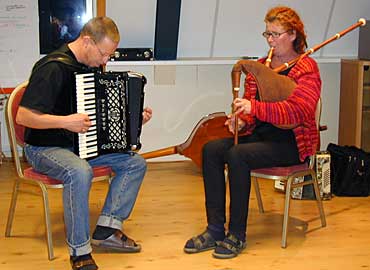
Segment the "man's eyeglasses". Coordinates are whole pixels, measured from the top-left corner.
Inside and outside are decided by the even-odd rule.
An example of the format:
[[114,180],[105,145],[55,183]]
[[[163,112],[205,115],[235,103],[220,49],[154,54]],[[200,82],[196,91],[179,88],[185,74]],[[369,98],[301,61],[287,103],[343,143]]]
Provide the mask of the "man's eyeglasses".
[[102,58],[109,57],[110,57],[111,54],[109,54],[102,52],[102,51],[99,47],[94,39],[91,39],[93,42],[99,53]]
[[283,32],[282,33],[274,32],[268,32],[266,31],[262,33],[263,37],[267,38],[266,39],[270,37],[271,36],[273,38],[278,38],[283,34],[288,32],[290,30]]

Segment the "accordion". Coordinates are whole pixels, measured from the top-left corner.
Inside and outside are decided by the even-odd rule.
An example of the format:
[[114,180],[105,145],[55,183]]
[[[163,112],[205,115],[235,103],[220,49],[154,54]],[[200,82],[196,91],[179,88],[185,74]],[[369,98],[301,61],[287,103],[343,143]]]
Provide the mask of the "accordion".
[[104,154],[123,152],[141,149],[140,137],[142,122],[142,117],[144,98],[144,87],[146,83],[146,79],[142,74],[128,71],[129,72],[97,72],[75,73],[76,87],[76,94],[73,101],[74,111],[77,113],[84,113],[88,115],[92,124],[86,133],[75,133],[73,142],[74,146],[74,151],[80,158],[89,159]]

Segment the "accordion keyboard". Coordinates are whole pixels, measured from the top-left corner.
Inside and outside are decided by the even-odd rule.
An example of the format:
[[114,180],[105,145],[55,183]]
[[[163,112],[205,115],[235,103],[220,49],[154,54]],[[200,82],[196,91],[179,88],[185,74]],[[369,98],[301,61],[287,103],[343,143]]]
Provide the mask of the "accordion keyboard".
[[92,157],[97,156],[98,150],[97,130],[96,123],[96,99],[95,94],[94,73],[76,74],[76,86],[77,108],[77,113],[84,113],[88,115],[92,124],[87,132],[78,134],[79,152],[79,156],[82,158],[88,158]]

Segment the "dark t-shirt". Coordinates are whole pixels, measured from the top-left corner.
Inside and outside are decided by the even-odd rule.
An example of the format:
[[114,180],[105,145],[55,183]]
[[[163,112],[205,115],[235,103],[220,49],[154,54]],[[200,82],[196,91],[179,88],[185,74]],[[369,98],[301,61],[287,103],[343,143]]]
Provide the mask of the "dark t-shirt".
[[[68,115],[74,112],[73,100],[72,96],[75,92],[75,86],[74,73],[85,70],[86,66],[79,64],[73,54],[65,44],[57,51],[66,54],[69,58],[69,62],[74,62],[75,65],[71,65],[58,60],[46,61],[50,59],[50,55],[44,57],[34,65],[33,71],[30,77],[28,85],[21,101],[20,105],[27,108],[39,111],[42,113],[56,115]],[[26,128],[25,133],[25,142],[32,145],[39,146],[52,146],[69,147],[73,146],[73,133],[64,129],[38,129]]]

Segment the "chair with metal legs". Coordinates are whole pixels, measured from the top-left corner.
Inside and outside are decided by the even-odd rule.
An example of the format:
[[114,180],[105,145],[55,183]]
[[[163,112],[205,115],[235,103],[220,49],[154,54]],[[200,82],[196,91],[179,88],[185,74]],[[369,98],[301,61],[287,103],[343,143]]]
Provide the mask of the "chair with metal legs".
[[[322,200],[321,200],[316,172],[314,168],[314,160],[315,156],[311,156],[309,164],[305,163],[303,164],[285,167],[276,167],[256,169],[251,171],[251,180],[255,190],[259,211],[262,214],[264,211],[258,180],[259,179],[268,179],[276,181],[283,181],[285,188],[285,196],[284,213],[282,231],[281,247],[286,249],[287,243],[287,237],[289,217],[290,202],[292,190],[295,188],[309,185],[313,185],[315,194],[315,198],[319,211],[322,227],[326,227],[326,220],[323,207]],[[319,99],[316,110],[316,121],[319,130],[325,130],[326,127],[320,129],[319,122],[320,124],[321,108],[321,99]],[[304,176],[311,176],[311,180],[306,181],[299,183],[295,183],[294,179]]]
[[[16,87],[8,99],[6,110],[6,117],[10,143],[17,174],[14,184],[9,211],[8,216],[5,235],[7,237],[11,236],[12,225],[15,213],[16,204],[21,185],[22,183],[22,189],[31,186],[36,186],[40,188],[43,203],[46,237],[47,242],[48,256],[49,260],[54,259],[53,243],[50,217],[49,202],[48,189],[62,189],[63,185],[61,181],[51,178],[46,175],[36,172],[32,167],[26,166],[22,161],[19,152],[24,145],[24,126],[18,125],[15,120],[21,98],[28,83],[27,80]],[[93,167],[93,171],[94,177],[93,182],[107,180],[111,180],[112,171],[110,167],[100,166],[98,167]]]

